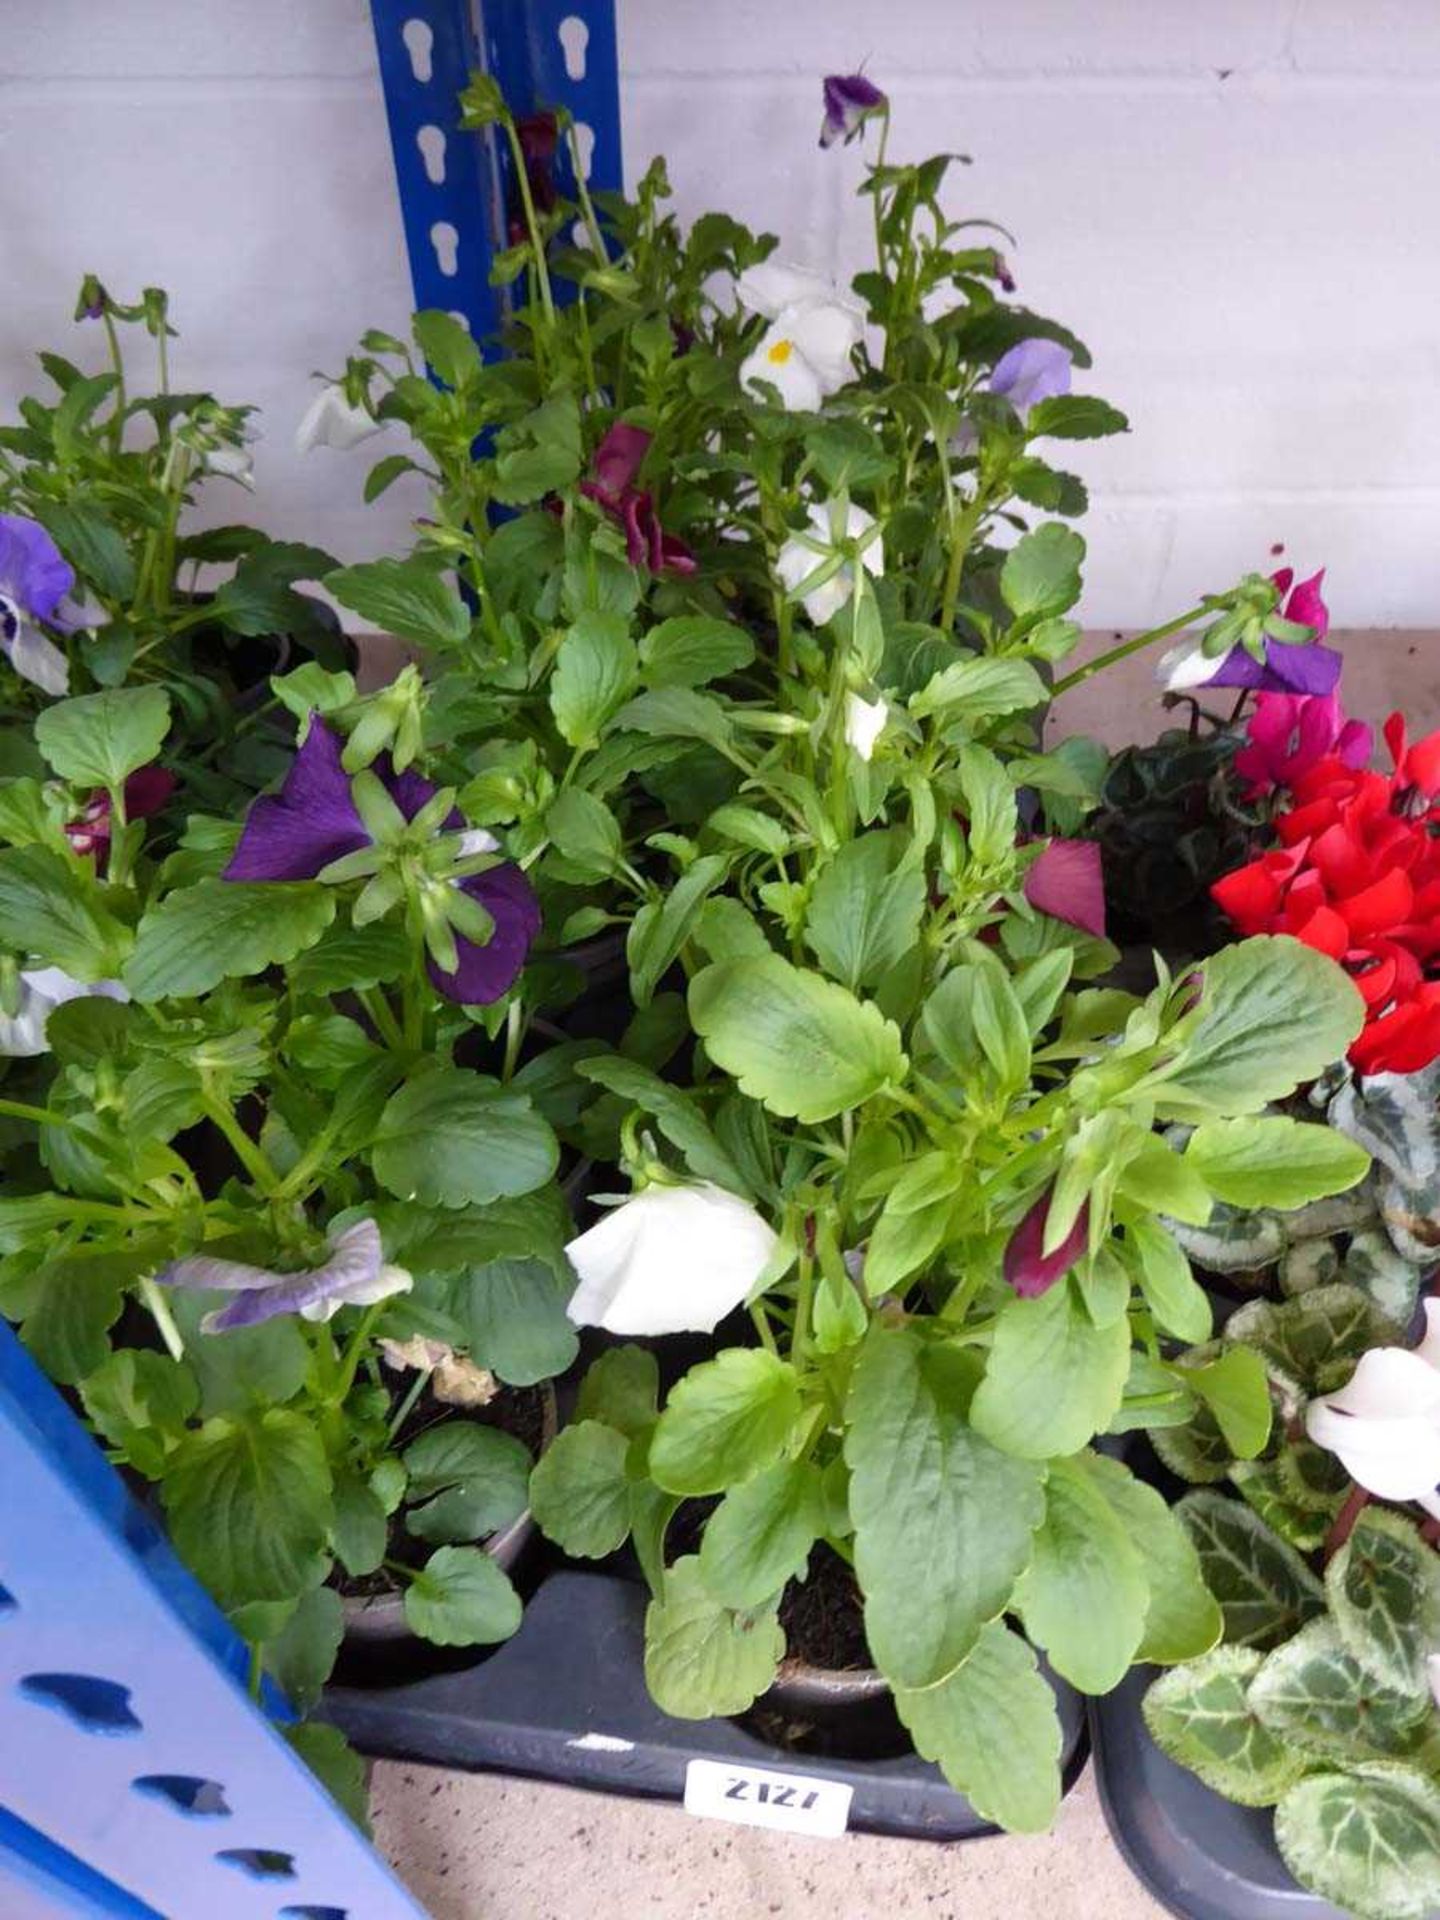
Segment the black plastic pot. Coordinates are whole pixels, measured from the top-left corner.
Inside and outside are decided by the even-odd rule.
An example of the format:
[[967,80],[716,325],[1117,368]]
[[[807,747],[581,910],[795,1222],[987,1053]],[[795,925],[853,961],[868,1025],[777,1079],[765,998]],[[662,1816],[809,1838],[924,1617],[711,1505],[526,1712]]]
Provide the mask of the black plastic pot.
[[1159,1750],[1144,1724],[1140,1703],[1157,1669],[1137,1668],[1108,1697],[1090,1702],[1089,1713],[1097,1784],[1109,1828],[1128,1865],[1157,1901],[1184,1920],[1344,1920],[1339,1909],[1300,1888],[1286,1869],[1274,1842],[1271,1810],[1238,1806],[1214,1792]]
[[[912,1753],[842,1753],[832,1736],[823,1755],[774,1744],[755,1729],[760,1710],[746,1723],[725,1719],[683,1721],[664,1715],[648,1696],[643,1673],[644,1587],[620,1575],[562,1570],[551,1573],[530,1602],[520,1633],[477,1665],[386,1690],[329,1689],[321,1711],[365,1754],[475,1770],[498,1770],[621,1794],[681,1801],[690,1760],[706,1760],[848,1785],[852,1790],[849,1825],[856,1830],[950,1842],[995,1832],[931,1765]],[[1088,1745],[1083,1704],[1073,1690],[1053,1677],[1063,1731],[1063,1774],[1067,1792],[1085,1763]]]

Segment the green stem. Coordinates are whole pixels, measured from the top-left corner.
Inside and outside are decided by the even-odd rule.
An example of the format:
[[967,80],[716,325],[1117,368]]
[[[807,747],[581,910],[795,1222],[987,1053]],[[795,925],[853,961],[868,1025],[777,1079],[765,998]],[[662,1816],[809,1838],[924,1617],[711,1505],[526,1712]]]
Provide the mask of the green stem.
[[984,509],[985,495],[978,491],[971,503],[954,518],[951,528],[949,557],[943,589],[939,625],[942,632],[949,636],[953,626],[965,559],[977,525]]
[[124,803],[124,784],[107,788],[110,804],[110,859],[106,877],[109,885],[124,887],[130,885],[130,852],[126,829],[128,823]]
[[749,1309],[752,1321],[755,1326],[763,1347],[771,1354],[777,1354],[777,1345],[762,1303],[757,1301]]
[[403,1035],[384,995],[378,988],[357,989],[357,999],[381,1038],[392,1051],[403,1051],[405,1047]]
[[38,1125],[67,1126],[71,1123],[69,1117],[58,1111],[0,1098],[0,1115],[33,1122]]
[[514,123],[507,117],[503,122],[511,154],[515,177],[522,204],[535,262],[536,283],[548,328],[553,329],[556,318],[545,254],[525,163],[525,158]]
[[207,1097],[203,1102],[204,1111],[229,1143],[257,1188],[267,1197],[275,1195],[279,1178],[265,1153],[244,1131],[230,1108],[217,1099]]
[[604,266],[608,257],[585,177],[575,125],[572,119],[567,126],[567,141],[570,149],[572,165],[583,220],[598,264]]
[[138,1288],[142,1301],[150,1312],[167,1350],[175,1361],[184,1360],[184,1342],[174,1318],[169,1303],[153,1278],[147,1274],[139,1279]]
[[342,1406],[353,1386],[355,1376],[369,1340],[374,1323],[383,1309],[385,1302],[379,1302],[365,1308],[345,1351],[335,1388],[327,1397],[336,1406]]
[[791,1346],[791,1361],[797,1368],[801,1365],[808,1348],[814,1277],[814,1259],[809,1253],[802,1251],[799,1257],[799,1272]]
[[523,1000],[517,996],[511,1002],[507,1011],[505,1048],[501,1074],[502,1082],[508,1083],[514,1075],[525,1030]]
[[387,1446],[392,1444],[421,1396],[431,1376],[429,1369],[417,1370],[416,1378],[399,1404],[387,1428]]
[[1147,630],[1107,650],[1085,665],[1053,683],[1051,690],[1052,699],[1089,679],[1107,667],[1137,652],[1159,640],[1170,636],[1193,624],[1209,610],[1203,603],[1161,625]]
[[122,450],[125,411],[127,400],[123,361],[117,330],[107,306],[102,312],[102,319],[108,342],[113,369],[117,378],[114,410],[108,423],[112,452],[118,456]]

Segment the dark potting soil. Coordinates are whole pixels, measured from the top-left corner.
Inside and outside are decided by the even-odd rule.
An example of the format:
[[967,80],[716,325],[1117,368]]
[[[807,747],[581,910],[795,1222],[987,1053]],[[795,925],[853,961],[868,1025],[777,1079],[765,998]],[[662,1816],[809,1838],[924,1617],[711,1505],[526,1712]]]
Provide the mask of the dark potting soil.
[[778,1614],[787,1639],[787,1661],[836,1672],[872,1669],[874,1664],[864,1632],[863,1605],[854,1572],[833,1549],[821,1542],[812,1552],[806,1579],[788,1584]]
[[[460,1418],[500,1429],[520,1439],[533,1458],[538,1458],[544,1442],[546,1423],[546,1395],[540,1386],[518,1388],[502,1386],[495,1398],[484,1407],[459,1409],[435,1400],[428,1386],[404,1419],[393,1444],[399,1450],[442,1421]],[[408,1567],[420,1568],[433,1550],[433,1544],[417,1539],[403,1525],[403,1506],[391,1519],[385,1558]],[[395,1591],[396,1582],[383,1566],[364,1576],[351,1577],[337,1561],[331,1582],[345,1598],[370,1598]],[[395,1404],[404,1394],[409,1375],[394,1376],[387,1367],[384,1374]]]

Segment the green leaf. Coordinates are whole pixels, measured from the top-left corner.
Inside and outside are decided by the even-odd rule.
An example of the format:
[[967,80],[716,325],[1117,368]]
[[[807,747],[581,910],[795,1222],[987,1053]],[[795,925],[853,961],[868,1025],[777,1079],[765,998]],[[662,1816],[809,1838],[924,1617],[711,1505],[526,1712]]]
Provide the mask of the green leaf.
[[578,1062],[575,1070],[582,1078],[599,1084],[629,1103],[639,1107],[656,1121],[661,1133],[682,1153],[690,1170],[699,1178],[709,1180],[745,1197],[750,1197],[750,1187],[732,1156],[723,1149],[695,1100],[638,1063],[617,1055],[607,1055]]
[[939,1685],[916,1691],[897,1689],[894,1703],[921,1757],[936,1762],[952,1786],[966,1797],[981,1817],[1014,1832],[1040,1833],[1049,1829],[1059,1808],[1061,1735],[1054,1691],[1038,1670],[1034,1651],[998,1619],[986,1625],[966,1660]]
[[755,1609],[736,1611],[717,1602],[704,1586],[698,1556],[686,1556],[666,1570],[662,1595],[647,1607],[645,1626],[645,1676],[650,1695],[663,1712],[688,1720],[743,1713],[772,1682],[785,1649],[785,1638],[777,1617],[778,1597]]
[[630,1485],[625,1471],[630,1444],[625,1434],[595,1418],[583,1418],[562,1429],[535,1467],[530,1480],[530,1507],[542,1531],[569,1555],[601,1558],[621,1546],[630,1532]]
[[1292,1748],[1262,1723],[1247,1701],[1249,1685],[1262,1664],[1262,1654],[1250,1648],[1222,1646],[1157,1678],[1146,1692],[1142,1709],[1147,1729],[1163,1753],[1198,1776],[1209,1788],[1242,1806],[1272,1806],[1310,1765],[1308,1756]]
[[1141,1557],[1118,1513],[1088,1472],[1083,1457],[1051,1461],[1045,1484],[1045,1516],[1034,1537],[1034,1556],[1017,1583],[1011,1604],[1022,1613],[1028,1637],[1045,1649],[1054,1668],[1083,1692],[1102,1695],[1118,1684],[1135,1657],[1142,1638],[1150,1593]]
[[151,685],[92,694],[52,703],[37,716],[34,725],[35,742],[55,773],[75,786],[120,790],[128,776],[157,758],[170,724],[170,699],[162,687]]
[[1205,1584],[1199,1557],[1187,1531],[1156,1489],[1140,1481],[1121,1461],[1088,1451],[1074,1460],[1114,1509],[1140,1559],[1148,1587],[1148,1601],[1137,1659],[1162,1664],[1192,1660],[1216,1646],[1225,1625],[1219,1605]]
[[637,680],[637,654],[624,617],[616,613],[589,611],[581,614],[561,640],[550,685],[549,703],[562,737],[573,747],[593,747],[603,727],[625,699]]
[[350,1576],[359,1578],[376,1570],[384,1558],[388,1535],[387,1511],[368,1481],[352,1469],[337,1473],[334,1483],[334,1518],[332,1544],[339,1559]]
[[428,1205],[450,1208],[485,1205],[501,1197],[526,1195],[550,1179],[559,1161],[555,1135],[523,1095],[505,1092],[494,1079],[458,1068],[441,1066],[420,1072],[391,1096],[383,1111],[371,1149],[375,1176],[390,1193]]
[[550,1260],[525,1256],[504,1257],[470,1269],[459,1290],[472,1356],[510,1385],[526,1386],[564,1374],[578,1353],[578,1334],[564,1312],[574,1285],[569,1268],[559,1272]]
[[317,941],[334,918],[336,901],[333,890],[312,882],[234,883],[208,879],[165,896],[144,914],[122,977],[134,999],[142,1003],[204,995],[222,980],[259,973],[272,965],[290,961]]
[[1126,1225],[1126,1242],[1134,1251],[1134,1268],[1147,1304],[1159,1329],[1189,1343],[1206,1341],[1212,1332],[1213,1318],[1210,1301],[1192,1275],[1188,1259],[1171,1234],[1158,1220],[1140,1215]]
[[1200,1366],[1186,1367],[1184,1379],[1206,1404],[1232,1455],[1239,1461],[1257,1458],[1269,1439],[1273,1413],[1266,1371],[1259,1355],[1248,1348],[1236,1346]]
[[689,738],[701,741],[723,752],[731,745],[732,727],[727,714],[716,699],[685,688],[666,687],[642,694],[627,703],[614,718],[612,731],[625,729],[662,738]]
[[128,943],[127,930],[105,909],[93,880],[75,870],[57,852],[39,845],[0,850],[0,946],[57,966],[86,983],[114,976]]
[[748,632],[733,623],[704,615],[683,615],[661,621],[641,639],[639,657],[643,679],[652,687],[697,687],[747,667],[754,658],[754,643]]
[[1000,1311],[985,1375],[972,1403],[971,1416],[977,1431],[1002,1450],[1030,1461],[1074,1452],[1107,1426],[1121,1403],[1129,1369],[1130,1333],[1124,1317],[1104,1328],[1094,1327],[1075,1289],[1064,1278],[1037,1299],[1011,1299]]
[[1275,1839],[1287,1867],[1302,1885],[1362,1920],[1425,1920],[1440,1904],[1440,1787],[1415,1769],[1379,1766],[1314,1774],[1290,1786],[1275,1811]]
[[1272,1534],[1248,1505],[1210,1490],[1186,1494],[1176,1509],[1198,1551],[1206,1583],[1224,1611],[1226,1641],[1267,1650],[1290,1638],[1304,1623],[1324,1611],[1324,1589],[1297,1553]]
[[124,1302],[125,1270],[101,1258],[60,1258],[49,1261],[38,1275],[39,1297],[35,1308],[25,1318],[22,1335],[23,1343],[50,1378],[64,1385],[74,1385],[103,1366],[110,1354],[108,1330],[119,1318]]
[[707,1522],[699,1556],[700,1574],[706,1588],[721,1604],[738,1609],[758,1606],[783,1590],[788,1580],[803,1576],[813,1544],[825,1526],[825,1508],[819,1471],[806,1461],[782,1460],[727,1493]]
[[1204,998],[1171,1065],[1153,1083],[1161,1114],[1188,1117],[1255,1112],[1318,1076],[1344,1054],[1364,1023],[1364,1006],[1357,989],[1334,961],[1288,936],[1257,936],[1226,948],[1203,964]]
[[298,956],[289,969],[290,984],[301,994],[328,994],[349,989],[364,989],[399,979],[409,967],[410,949],[403,927],[378,921],[358,929],[335,922],[316,944]]
[[935,714],[972,723],[1032,709],[1044,703],[1047,689],[1030,662],[1016,658],[976,657],[954,663],[938,672],[909,703],[911,713],[920,718]]
[[494,496],[501,504],[511,506],[527,504],[570,484],[579,474],[582,459],[580,417],[574,394],[559,391],[502,433],[498,441],[495,467]]
[[[971,860],[984,867],[996,867],[1013,859],[1017,839],[1018,813],[1014,780],[996,755],[974,743],[963,743],[955,753],[966,818],[966,837]],[[1068,975],[1073,956],[1064,950],[1048,957]],[[1034,1025],[1036,1031],[1050,1017],[1048,1013]]]
[[660,901],[647,901],[636,915],[629,932],[626,947],[633,996],[638,1006],[646,1006],[660,981],[692,935],[698,914],[710,893],[725,877],[728,863],[719,855],[705,855],[694,861]]
[[1369,1170],[1370,1158],[1363,1148],[1326,1124],[1300,1122],[1281,1116],[1258,1116],[1201,1122],[1189,1139],[1185,1156],[1220,1201],[1236,1207],[1290,1210],[1358,1185]]
[[906,1062],[898,1030],[873,1004],[858,1000],[844,988],[773,956],[726,961],[709,967],[691,979],[688,1001],[692,1023],[715,1063],[736,1078],[742,1091],[767,1106],[772,1113],[811,1124],[854,1108],[905,1074]]
[[108,1354],[99,1367],[81,1381],[81,1393],[88,1419],[106,1441],[147,1477],[158,1478],[171,1440],[178,1439],[199,1403],[198,1385],[190,1367],[166,1354],[123,1348]]
[[207,1312],[224,1304],[232,1297],[217,1293],[174,1290],[168,1301],[186,1344],[186,1357],[199,1383],[202,1416],[238,1414],[255,1405],[279,1405],[294,1397],[303,1385],[310,1366],[312,1352],[298,1322],[293,1316],[279,1316],[262,1324],[217,1335],[201,1334],[198,1324]]
[[1434,1549],[1424,1542],[1413,1525],[1399,1514],[1371,1507],[1361,1513],[1349,1537],[1329,1563],[1324,1576],[1332,1619],[1351,1657],[1373,1678],[1398,1692],[1425,1697],[1429,1687],[1427,1657],[1440,1647],[1440,1574]]
[[1032,1537],[1045,1509],[1040,1470],[999,1453],[967,1423],[965,1408],[974,1371],[968,1354],[927,1341],[914,1329],[874,1325],[861,1348],[847,1401],[845,1457],[851,1473],[850,1508],[855,1528],[855,1567],[865,1599],[866,1633],[876,1661],[897,1687],[925,1688],[947,1677],[973,1648],[982,1628],[1003,1611],[1032,1552]]
[[343,1635],[343,1610],[341,1597],[333,1588],[321,1585],[303,1594],[283,1630],[264,1645],[264,1667],[301,1714],[309,1713],[317,1705],[332,1670]]
[[319,579],[334,566],[333,556],[320,549],[301,543],[263,541],[241,559],[232,577],[216,588],[206,610],[210,618],[237,634],[252,636],[314,630],[316,623],[312,603],[293,590],[293,582],[299,578]]
[[508,1525],[525,1510],[532,1459],[524,1443],[511,1433],[464,1418],[451,1418],[428,1428],[406,1447],[401,1457],[407,1473],[405,1525],[410,1533],[433,1544],[466,1543],[480,1540]]
[[490,1645],[507,1639],[519,1628],[522,1612],[521,1601],[506,1573],[485,1553],[475,1546],[449,1545],[438,1548],[408,1586],[404,1598],[405,1620],[413,1632],[434,1644],[445,1646]]
[[873,986],[915,946],[925,904],[926,880],[919,868],[895,867],[900,848],[888,833],[873,831],[843,845],[821,870],[813,886],[804,929],[805,940],[826,972],[853,990]]
[[1081,597],[1081,568],[1086,552],[1085,542],[1075,531],[1055,521],[1039,526],[1022,537],[1007,555],[1000,574],[1000,594],[1017,619],[1037,619],[1063,614]]
[[414,314],[412,329],[416,342],[433,373],[450,388],[458,388],[468,379],[480,373],[482,364],[479,348],[469,330],[445,310],[429,309]]
[[129,604],[135,589],[135,563],[119,528],[109,516],[97,507],[77,502],[46,502],[35,504],[35,517],[44,525],[74,569],[106,599]]
[[575,1418],[605,1423],[633,1439],[654,1425],[658,1411],[659,1369],[654,1353],[638,1345],[627,1345],[602,1352],[587,1370],[578,1395]]
[[426,560],[385,558],[344,568],[327,574],[322,583],[344,606],[361,615],[374,629],[419,646],[452,649],[463,645],[470,633],[471,616],[463,600],[434,564]]
[[273,1407],[246,1419],[210,1419],[174,1453],[162,1487],[172,1541],[178,1554],[228,1609],[253,1601],[290,1599],[308,1590],[330,1529],[332,1513],[329,1469],[317,1430],[307,1415]]
[[786,1447],[802,1410],[794,1368],[764,1349],[726,1349],[711,1360],[694,1367],[673,1388],[650,1441],[649,1472],[659,1486],[677,1494],[718,1493],[771,1465]]
[[349,1744],[338,1728],[318,1721],[310,1721],[281,1727],[283,1736],[346,1816],[367,1838],[370,1833],[368,1814],[368,1765]]
[[1423,1744],[1433,1712],[1428,1686],[1418,1695],[1395,1691],[1374,1680],[1348,1653],[1333,1620],[1318,1617],[1268,1654],[1247,1695],[1252,1710],[1272,1732],[1300,1750],[1350,1763],[1358,1760],[1404,1758]]
[[1124,414],[1109,404],[1095,397],[1071,394],[1050,397],[1039,402],[1030,409],[1025,423],[1027,438],[1052,437],[1066,439],[1085,439],[1102,437],[1128,431],[1128,422]]
[[572,787],[562,791],[551,805],[546,817],[546,829],[560,853],[591,877],[601,878],[613,872],[620,861],[622,849],[621,833],[614,816],[604,802],[584,790]]

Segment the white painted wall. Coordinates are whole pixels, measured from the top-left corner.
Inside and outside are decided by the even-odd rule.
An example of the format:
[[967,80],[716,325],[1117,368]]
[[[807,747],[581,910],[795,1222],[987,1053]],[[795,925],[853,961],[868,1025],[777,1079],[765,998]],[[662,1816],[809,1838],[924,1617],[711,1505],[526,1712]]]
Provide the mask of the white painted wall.
[[[668,153],[682,213],[720,204],[783,235],[785,256],[847,274],[860,262],[865,228],[846,198],[859,173],[855,153],[817,151],[818,74],[864,61],[894,100],[896,152],[962,147],[976,162],[956,177],[956,205],[1011,226],[1022,296],[1070,321],[1095,351],[1094,387],[1129,411],[1135,431],[1121,444],[1075,450],[1094,491],[1087,615],[1093,624],[1140,624],[1264,561],[1275,541],[1303,568],[1328,563],[1335,616],[1342,625],[1436,625],[1440,601],[1440,5],[1422,0],[890,0],[619,0],[625,141],[631,175],[657,149]],[[37,345],[72,346],[68,307],[87,267],[121,291],[155,280],[173,290],[181,375],[264,408],[258,517],[352,558],[402,544],[415,495],[360,505],[365,454],[294,456],[289,443],[311,368],[337,369],[363,326],[403,327],[409,292],[366,0],[0,0],[0,397],[13,404]]]

